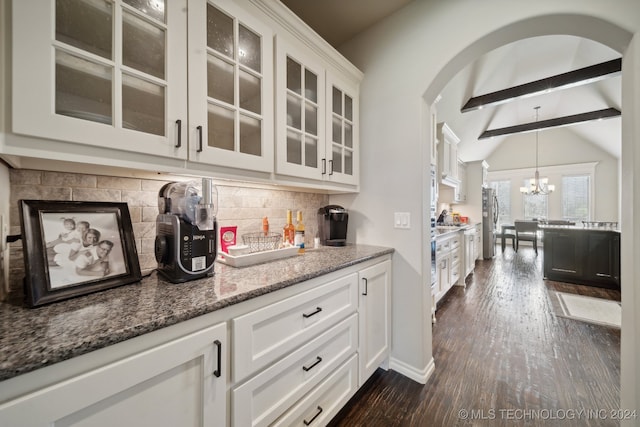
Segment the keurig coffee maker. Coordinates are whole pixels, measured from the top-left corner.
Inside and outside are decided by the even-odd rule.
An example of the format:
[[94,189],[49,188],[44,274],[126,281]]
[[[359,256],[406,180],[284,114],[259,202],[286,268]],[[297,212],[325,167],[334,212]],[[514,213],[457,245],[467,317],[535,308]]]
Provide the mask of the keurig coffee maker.
[[347,235],[348,213],[343,207],[336,205],[328,205],[318,210],[318,223],[320,240],[322,245],[329,246],[345,246]]
[[215,216],[217,212],[217,191],[209,178],[202,178],[202,196],[198,194],[197,181],[167,183],[160,189],[158,198],[159,212],[156,223],[155,257],[158,263],[158,272],[168,280],[174,283],[180,283],[204,277],[213,275],[214,264],[217,253],[217,224]]

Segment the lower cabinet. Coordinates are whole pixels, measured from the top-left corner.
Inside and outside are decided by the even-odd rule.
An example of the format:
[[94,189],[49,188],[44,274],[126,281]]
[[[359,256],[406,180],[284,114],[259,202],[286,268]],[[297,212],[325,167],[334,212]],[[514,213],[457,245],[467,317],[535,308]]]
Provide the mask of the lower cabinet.
[[364,265],[358,271],[350,267],[342,276],[318,285],[290,297],[235,318],[231,321],[233,349],[233,383],[230,394],[231,426],[301,425],[325,425],[354,394],[378,367],[386,364],[390,353],[391,329],[390,293],[391,289],[391,260],[384,259]]
[[462,263],[463,235],[461,231],[456,231],[436,238],[436,271],[437,279],[435,287],[435,302],[437,303],[449,290],[454,284],[464,284],[463,280],[460,280],[461,274],[461,268],[464,268]]
[[543,267],[545,279],[610,288],[619,289],[620,285],[620,234],[615,231],[580,229],[544,229],[543,241],[544,245]]
[[360,366],[359,385],[362,386],[378,367],[388,359],[391,343],[391,312],[390,308],[391,262],[385,261],[359,272],[360,297],[359,310],[359,331],[360,337],[359,348]]
[[[0,425],[5,426],[136,426],[182,426],[226,425],[227,352],[226,323],[221,323],[77,376],[0,405]],[[133,338],[139,340],[145,337]]]

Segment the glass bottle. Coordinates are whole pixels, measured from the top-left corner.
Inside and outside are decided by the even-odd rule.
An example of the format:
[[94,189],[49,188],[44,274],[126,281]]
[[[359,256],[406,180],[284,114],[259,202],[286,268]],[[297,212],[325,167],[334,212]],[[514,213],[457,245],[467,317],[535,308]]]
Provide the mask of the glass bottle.
[[305,228],[302,219],[302,211],[297,211],[297,222],[295,228],[295,240],[294,244],[299,247],[298,253],[305,253],[305,243],[304,245],[305,237]]
[[295,228],[292,222],[292,211],[287,209],[287,220],[286,224],[283,229],[283,243],[288,244],[292,246],[295,244]]

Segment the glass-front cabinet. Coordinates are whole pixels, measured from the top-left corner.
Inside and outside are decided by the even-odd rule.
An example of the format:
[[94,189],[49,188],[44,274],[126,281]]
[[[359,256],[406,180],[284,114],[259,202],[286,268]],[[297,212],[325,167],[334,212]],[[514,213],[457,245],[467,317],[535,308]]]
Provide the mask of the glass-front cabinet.
[[228,0],[189,0],[189,127],[189,160],[260,171],[273,171],[273,110],[272,106],[273,88],[272,31],[262,22],[239,7],[236,2]]
[[358,133],[357,125],[359,121],[357,116],[359,111],[358,100],[358,91],[346,83],[328,73],[327,80],[327,93],[330,109],[327,113],[327,139],[326,156],[328,160],[326,175],[329,180],[347,184],[358,184],[358,169]]
[[324,119],[325,103],[325,90],[324,69],[316,58],[294,43],[278,37],[276,41],[276,109],[277,113],[276,156],[276,173],[314,179],[322,179],[327,163],[324,153],[325,137]]
[[13,18],[13,116],[12,129],[15,133],[111,148],[182,158],[187,157],[183,126],[187,121],[186,14],[186,1],[100,0],[54,0],[39,2],[36,8],[32,2],[16,1],[12,2]]

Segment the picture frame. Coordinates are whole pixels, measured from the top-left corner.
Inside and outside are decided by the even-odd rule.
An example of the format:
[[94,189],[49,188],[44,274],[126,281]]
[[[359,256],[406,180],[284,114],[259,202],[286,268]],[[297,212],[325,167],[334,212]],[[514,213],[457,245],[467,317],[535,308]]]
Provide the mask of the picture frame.
[[34,307],[123,285],[140,281],[142,277],[127,203],[30,200],[20,200],[19,204],[25,269],[25,304]]

